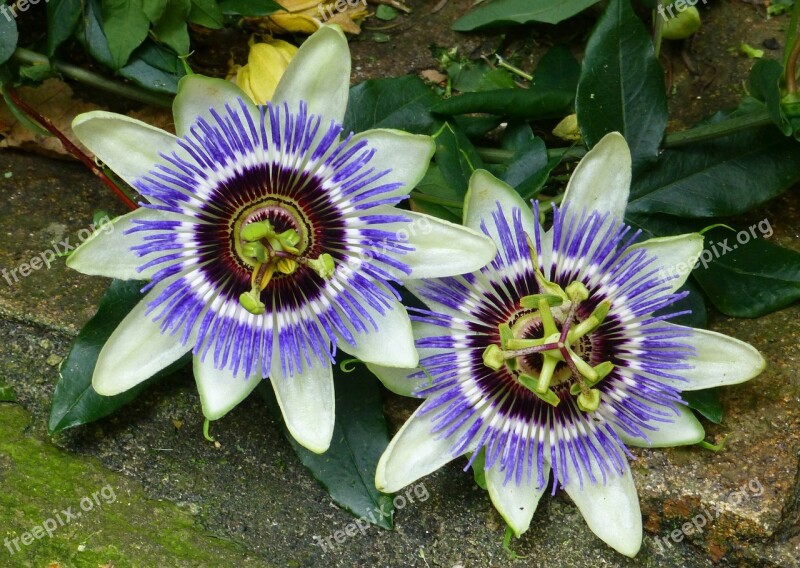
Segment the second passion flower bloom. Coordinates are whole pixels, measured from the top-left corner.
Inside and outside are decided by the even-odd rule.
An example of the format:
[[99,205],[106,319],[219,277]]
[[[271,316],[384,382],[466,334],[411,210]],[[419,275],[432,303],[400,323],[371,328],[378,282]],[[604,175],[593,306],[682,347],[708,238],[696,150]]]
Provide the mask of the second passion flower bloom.
[[124,279],[149,279],[146,295],[113,332],[99,355],[91,384],[100,395],[114,395],[132,388],[191,351],[204,415],[217,420],[247,396],[263,378],[269,377],[290,432],[303,446],[320,453],[329,448],[334,422],[332,359],[337,347],[366,362],[409,367],[418,363],[409,317],[389,281],[459,274],[480,268],[496,254],[493,242],[476,231],[396,208],[425,173],[435,148],[431,138],[390,130],[377,130],[341,137],[350,77],[350,53],[342,31],[326,26],[306,41],[286,69],[271,103],[256,107],[237,86],[227,81],[191,76],[183,79],[174,106],[176,136],[118,114],[94,112],[77,117],[72,127],[83,143],[149,201],[142,208],[114,220],[114,232],[97,234],[72,253],[67,265],[84,273]]
[[572,175],[561,208],[554,207],[553,227],[545,233],[534,213],[515,191],[483,170],[473,174],[465,206],[465,224],[494,238],[499,250],[494,262],[477,272],[459,277],[405,283],[431,310],[413,318],[422,373],[370,366],[389,388],[427,398],[393,439],[378,464],[375,483],[381,491],[395,492],[461,455],[484,451],[486,480],[491,501],[517,536],[526,531],[552,472],[555,487],[563,487],[579,508],[592,531],[619,552],[634,557],[642,542],[642,517],[625,446],[663,447],[699,443],[704,437],[704,429],[679,396],[681,392],[744,382],[764,369],[764,360],[751,345],[717,333],[675,325],[665,320],[678,314],[670,306],[684,295],[677,292],[689,274],[681,266],[694,266],[704,242],[698,233],[634,243],[638,235],[623,223],[631,176],[631,157],[623,137],[615,133],[606,136],[585,156]]

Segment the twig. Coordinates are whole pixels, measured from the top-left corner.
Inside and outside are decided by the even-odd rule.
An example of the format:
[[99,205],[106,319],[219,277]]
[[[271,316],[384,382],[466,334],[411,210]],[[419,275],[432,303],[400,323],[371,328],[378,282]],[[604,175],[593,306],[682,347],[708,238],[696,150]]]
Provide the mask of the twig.
[[119,199],[131,210],[137,209],[138,205],[119,188],[97,165],[92,158],[87,155],[74,144],[47,118],[43,116],[21,99],[14,89],[8,85],[4,85],[3,90],[19,109],[36,122],[60,140],[65,149],[93,172],[115,195]]

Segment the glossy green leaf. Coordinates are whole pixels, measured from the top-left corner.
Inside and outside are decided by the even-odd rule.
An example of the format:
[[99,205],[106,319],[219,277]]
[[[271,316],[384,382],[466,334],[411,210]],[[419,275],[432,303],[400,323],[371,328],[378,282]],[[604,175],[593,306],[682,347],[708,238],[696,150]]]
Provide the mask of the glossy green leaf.
[[176,95],[179,79],[186,74],[184,67],[175,53],[170,50],[157,45],[152,40],[148,40],[134,52],[129,63],[119,71],[122,76],[127,78],[139,85],[152,91]]
[[151,24],[143,11],[142,0],[102,0],[102,21],[103,31],[108,43],[108,47],[111,55],[112,68],[116,70],[124,66],[127,62],[131,54],[146,38]]
[[64,41],[70,37],[78,24],[82,13],[82,7],[81,0],[48,0],[47,5],[47,54],[52,57],[55,53],[57,49]]
[[253,17],[270,15],[284,9],[281,5],[273,0],[223,0],[219,2],[219,8],[224,15]]
[[405,76],[396,78],[365,81],[351,88],[347,109],[344,120],[344,131],[357,133],[374,128],[395,128],[418,134],[433,134],[441,125],[432,115],[429,108],[441,99],[417,76]]
[[595,4],[600,0],[494,0],[473,10],[457,20],[452,27],[455,31],[470,31],[481,28],[506,24],[524,24],[534,22],[556,24],[573,16]]
[[114,63],[105,34],[102,29],[101,4],[101,0],[87,0],[85,7],[85,14],[83,20],[83,26],[80,32],[77,36],[79,40],[94,59],[109,68],[113,68]]
[[[379,492],[374,486],[374,478],[378,460],[388,444],[389,438],[382,407],[380,387],[376,378],[362,365],[356,365],[352,373],[344,373],[338,365],[334,365],[336,404],[336,423],[330,448],[323,454],[316,454],[299,445],[283,426],[284,433],[301,461],[311,473],[326,489],[335,502],[356,516],[386,529],[393,528],[393,504],[390,496]],[[264,381],[258,388],[274,416],[283,424],[280,411],[271,385]]]
[[169,0],[166,8],[159,20],[157,24],[153,26],[152,33],[159,42],[171,48],[179,55],[187,55],[189,52],[189,38],[187,22],[191,7],[191,0]]
[[720,388],[709,389],[696,391],[686,391],[681,393],[681,396],[688,406],[713,423],[718,424],[722,422],[724,415],[724,409],[721,403],[720,396]]
[[609,132],[617,131],[623,134],[630,148],[635,169],[657,159],[668,119],[668,115],[663,71],[655,55],[652,40],[642,21],[634,13],[629,0],[612,0],[589,38],[576,98],[576,110],[584,142],[591,148]]
[[664,151],[656,165],[634,178],[627,213],[664,213],[681,217],[700,218],[737,215],[765,202],[782,192],[800,179],[800,144],[791,139],[785,139],[772,125],[719,138],[712,141],[695,143]]
[[700,284],[715,307],[727,315],[738,317],[759,317],[787,306],[800,299],[800,253],[775,245],[764,237],[773,231],[766,220],[751,228],[745,228],[737,232],[721,229],[715,229],[706,234],[705,252],[712,260],[703,266],[701,256],[701,266],[692,273]]
[[14,19],[7,15],[4,17],[0,17],[0,64],[4,63],[9,59],[16,49],[19,37],[16,22]]
[[173,373],[187,364],[188,358],[183,358],[147,381],[119,395],[108,397],[98,395],[91,386],[91,378],[101,349],[116,327],[142,297],[140,290],[146,282],[114,280],[100,302],[97,313],[82,329],[60,369],[60,376],[55,388],[52,400],[48,428],[51,434],[72,427],[93,422],[110,414],[133,400],[154,381]]
[[436,113],[447,115],[458,115],[474,113],[486,113],[500,115],[511,118],[519,118],[529,120],[536,120],[560,118],[570,113],[574,94],[563,91],[536,91],[529,89],[514,88],[489,91],[477,93],[467,93],[451,97],[432,106],[431,110]]
[[224,22],[223,15],[216,1],[217,0],[192,0],[192,6],[188,18],[190,22],[212,29],[218,29],[222,27]]
[[539,62],[534,72],[531,84],[531,90],[540,92],[561,91],[575,95],[580,78],[581,66],[568,48],[562,45],[556,45],[547,52]]
[[766,105],[771,119],[780,128],[784,135],[788,136],[792,134],[793,129],[781,106],[782,98],[780,87],[784,67],[776,60],[759,60],[754,65],[749,76],[750,94]]
[[466,194],[470,178],[475,169],[483,169],[483,162],[470,141],[462,131],[453,125],[447,122],[434,137],[436,148],[434,159],[446,184],[457,191],[461,202]]
[[432,164],[428,169],[425,175],[410,196],[410,201],[412,210],[423,213],[461,225],[464,194],[465,190],[452,187],[446,182],[438,165]]
[[143,11],[151,23],[155,24],[159,21],[167,8],[171,0],[142,0],[142,7]]
[[531,199],[539,192],[548,178],[554,164],[549,161],[546,145],[542,139],[535,136],[529,125],[509,126],[503,141],[503,148],[514,152],[512,158],[495,172],[498,177],[513,187],[526,199]]

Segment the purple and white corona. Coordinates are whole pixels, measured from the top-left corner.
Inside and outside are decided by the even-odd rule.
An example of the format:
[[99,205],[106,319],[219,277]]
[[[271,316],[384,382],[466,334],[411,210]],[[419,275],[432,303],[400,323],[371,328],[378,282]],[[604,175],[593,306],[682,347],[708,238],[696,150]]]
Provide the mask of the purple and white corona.
[[425,397],[425,401],[394,438],[379,462],[375,484],[385,492],[395,492],[461,455],[483,452],[489,497],[517,536],[526,531],[552,473],[554,489],[563,487],[578,506],[592,531],[623,555],[635,556],[642,542],[642,522],[637,495],[628,462],[628,446],[664,447],[703,441],[704,429],[679,396],[681,392],[743,382],[754,377],[765,367],[762,356],[748,344],[717,333],[676,325],[666,320],[679,314],[670,306],[684,294],[677,292],[689,274],[669,269],[683,262],[692,267],[703,249],[702,235],[692,234],[636,242],[638,234],[622,222],[632,174],[630,152],[621,135],[608,134],[583,159],[572,175],[561,207],[553,207],[553,225],[546,233],[539,224],[537,203],[532,210],[515,191],[483,170],[473,174],[465,206],[465,225],[492,237],[499,251],[491,264],[469,275],[405,283],[430,309],[412,316],[422,372],[370,366],[396,392]]
[[144,298],[120,324],[101,350],[91,383],[99,394],[114,395],[134,387],[190,351],[204,414],[208,420],[217,420],[242,400],[266,377],[270,379],[290,432],[305,447],[320,453],[328,448],[335,423],[332,363],[337,347],[361,360],[385,365],[414,366],[418,360],[408,315],[390,284],[396,280],[460,274],[483,266],[496,254],[492,241],[476,231],[396,208],[425,173],[435,148],[432,139],[392,130],[375,130],[341,137],[349,86],[350,56],[345,37],[339,28],[324,27],[305,42],[284,73],[270,104],[256,105],[233,83],[193,75],[183,79],[174,106],[176,136],[123,116],[100,111],[77,116],[72,128],[84,144],[147,200],[143,207],[114,221],[115,231],[89,239],[69,258],[68,265],[81,272],[123,279],[149,279]]

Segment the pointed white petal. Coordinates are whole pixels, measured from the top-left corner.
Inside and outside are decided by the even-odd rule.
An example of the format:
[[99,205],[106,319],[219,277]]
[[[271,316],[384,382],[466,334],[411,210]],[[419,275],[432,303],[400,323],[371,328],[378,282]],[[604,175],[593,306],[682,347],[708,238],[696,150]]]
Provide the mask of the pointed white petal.
[[323,26],[303,43],[285,71],[274,93],[273,103],[277,105],[287,102],[291,111],[297,112],[301,100],[308,104],[309,113],[323,116],[322,127],[326,128],[330,119],[342,124],[344,117],[349,93],[351,60],[348,44],[343,32],[337,27]]
[[623,474],[610,476],[604,486],[600,476],[597,484],[593,484],[584,476],[584,483],[581,489],[576,473],[570,468],[570,480],[564,488],[580,510],[590,529],[601,539],[620,553],[633,558],[639,551],[642,541],[642,519],[638,497],[630,469],[627,465]]
[[626,252],[644,248],[650,256],[655,256],[656,260],[641,271],[645,273],[655,270],[659,271],[658,277],[669,279],[670,289],[663,294],[673,293],[684,284],[703,250],[703,236],[697,233],[691,233],[675,236],[656,238],[631,246]]
[[337,345],[340,349],[366,363],[374,363],[391,367],[413,368],[417,366],[419,358],[415,348],[410,319],[405,307],[398,300],[391,300],[391,307],[385,309],[383,316],[367,304],[362,306],[370,315],[377,326],[377,332],[370,322],[365,322],[368,331],[359,333],[351,328],[351,332],[355,340],[355,346],[340,338]]
[[152,315],[145,315],[148,303],[157,297],[163,289],[163,284],[149,291],[122,321],[107,340],[99,355],[92,379],[92,386],[97,393],[104,396],[113,396],[128,390],[151,377],[177,360],[193,348],[196,340],[192,335],[184,345],[181,341],[182,331],[178,330],[174,335],[161,333],[159,325],[152,320]]
[[437,410],[422,415],[427,403],[423,403],[396,434],[381,457],[377,466],[375,483],[378,490],[387,493],[393,493],[440,468],[454,459],[472,450],[474,446],[467,448],[462,454],[453,455],[452,450],[459,438],[460,433],[469,428],[469,423],[448,438],[439,439],[440,434],[431,433],[435,426],[434,420]]
[[133,221],[148,220],[162,221],[176,219],[179,215],[146,208],[140,208],[130,213],[118,217],[107,223],[99,225],[94,233],[72,252],[66,261],[67,266],[84,274],[103,276],[125,280],[139,279],[143,280],[151,278],[153,274],[166,265],[154,265],[140,272],[136,269],[144,264],[149,260],[136,255],[130,248],[144,243],[144,237],[149,232],[137,231],[126,235],[127,230],[138,226]]
[[[525,476],[518,486],[513,477],[505,484],[505,472],[501,472],[498,467],[490,467],[486,472],[486,481],[489,494],[493,504],[506,522],[512,529],[517,537],[527,531],[539,501],[547,486],[546,482],[542,487],[537,489],[538,472],[533,471],[530,484]],[[550,473],[550,466],[545,461],[543,474],[546,481]]]
[[[408,368],[389,367],[371,363],[366,365],[372,373],[376,375],[386,388],[393,392],[402,396],[412,396],[418,387],[428,384],[430,380],[426,375],[420,378],[412,378],[408,376],[420,371],[420,367]],[[417,321],[411,322],[413,336],[416,341],[422,338],[446,335],[450,330],[443,327]],[[417,348],[420,359],[449,350],[445,349]]]
[[582,159],[571,176],[563,200],[563,207],[569,207],[573,214],[581,214],[583,210],[600,212],[601,214],[610,213],[612,220],[619,222],[623,219],[630,191],[631,175],[631,157],[629,147],[621,134],[613,132],[603,137]]
[[254,105],[252,100],[234,83],[220,79],[207,77],[195,74],[183,77],[180,81],[177,95],[173,103],[173,112],[177,136],[184,136],[189,133],[191,127],[201,116],[211,124],[217,123],[209,111],[212,107],[221,115],[225,113],[225,105],[228,104],[233,110],[238,112],[241,108],[239,98],[243,101],[253,117],[259,117],[259,112]]
[[72,129],[80,140],[96,157],[110,168],[129,185],[136,179],[146,174],[161,160],[159,153],[168,153],[177,148],[176,139],[173,135],[142,122],[122,115],[103,111],[94,111],[79,115],[73,120]]
[[681,390],[689,391],[742,383],[759,375],[766,367],[766,361],[754,347],[745,342],[716,332],[686,327],[664,322],[663,325],[689,332],[691,336],[679,340],[696,348],[696,355],[688,357],[688,363],[694,367],[687,370],[680,370],[675,372],[689,382],[672,381],[674,385]]
[[234,376],[230,370],[214,368],[213,356],[209,355],[204,362],[197,355],[193,361],[194,374],[201,402],[203,413],[207,420],[216,420],[221,418],[242,401],[256,388],[262,379],[257,374],[249,377],[245,377],[241,375]]
[[705,432],[703,426],[688,407],[683,405],[678,405],[679,416],[672,414],[673,422],[652,422],[651,425],[656,426],[658,430],[642,430],[650,442],[638,437],[633,437],[618,428],[614,429],[621,439],[627,446],[646,447],[668,447],[697,444],[705,439]]
[[526,203],[515,189],[485,170],[477,170],[471,175],[463,213],[463,225],[481,233],[481,223],[485,223],[493,239],[498,243],[496,225],[493,216],[497,210],[499,204],[510,228],[514,226],[512,213],[515,208],[521,211],[523,227],[532,237],[535,225],[539,222],[535,219],[530,203]]
[[410,275],[389,266],[382,267],[400,280],[443,277],[463,274],[478,270],[490,262],[496,256],[496,247],[493,241],[484,235],[462,226],[427,215],[403,210],[388,206],[382,206],[371,209],[369,214],[392,215],[401,215],[411,222],[385,223],[380,226],[380,230],[397,232],[399,240],[414,249],[403,254],[393,254],[395,258],[409,267],[412,271]]
[[270,380],[272,384],[288,430],[299,444],[316,453],[324,453],[328,448],[332,438],[335,420],[335,399],[332,367],[329,361],[321,361],[312,354],[310,367],[303,359],[303,368],[295,372],[293,376],[284,376],[281,367],[281,355],[276,340],[272,358]]
[[419,182],[424,176],[430,164],[431,159],[435,151],[435,144],[431,136],[416,135],[392,129],[373,129],[354,135],[351,141],[351,145],[355,144],[364,139],[368,140],[369,147],[375,149],[375,153],[369,162],[369,167],[374,169],[376,173],[391,170],[374,183],[380,185],[398,183],[402,185],[395,190],[380,194],[374,199],[381,200],[391,197],[407,195]]

